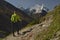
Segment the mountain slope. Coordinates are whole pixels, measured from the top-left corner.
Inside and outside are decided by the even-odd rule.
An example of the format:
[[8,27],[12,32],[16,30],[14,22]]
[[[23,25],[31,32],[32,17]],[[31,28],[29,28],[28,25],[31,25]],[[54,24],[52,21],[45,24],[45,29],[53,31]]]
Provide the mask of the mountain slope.
[[47,9],[49,9],[43,6],[45,5],[41,5],[37,4],[33,6],[24,10],[24,12],[34,19],[29,25],[31,24],[35,24],[39,23],[39,21],[41,18],[42,17],[46,15],[48,11]]
[[[2,40],[36,40],[34,39],[36,37],[36,35],[38,35],[39,34],[39,32],[44,31],[50,24],[52,22],[51,18],[49,20],[46,20],[39,24],[37,24],[30,27],[28,27],[21,30],[20,30],[20,33],[22,33],[21,35],[15,37],[12,36],[12,34],[11,34]],[[51,15],[50,17],[52,17]],[[15,33],[16,33],[16,32]],[[17,34],[16,35],[17,35]]]
[[[52,9],[51,13],[50,11],[48,15],[47,13],[47,16],[52,15],[53,15],[52,21],[53,19],[53,21],[49,27],[37,35],[36,39],[34,40],[60,40],[60,34],[59,35],[60,32],[60,17],[59,19],[60,15],[60,5],[59,5],[55,7],[53,11]],[[57,33],[58,31],[59,33]]]
[[[21,10],[17,8],[11,4],[3,0],[0,0],[0,31],[7,32],[6,34],[9,34],[11,32],[12,28],[11,29],[12,25],[10,19],[11,16],[14,12],[15,10],[17,14],[19,14],[22,20],[21,22],[23,22],[19,24],[21,24],[20,27],[20,29],[23,27],[27,25],[27,23],[28,23],[32,20],[31,17],[30,17]],[[1,33],[4,34],[6,33]],[[21,26],[22,25],[22,27]]]

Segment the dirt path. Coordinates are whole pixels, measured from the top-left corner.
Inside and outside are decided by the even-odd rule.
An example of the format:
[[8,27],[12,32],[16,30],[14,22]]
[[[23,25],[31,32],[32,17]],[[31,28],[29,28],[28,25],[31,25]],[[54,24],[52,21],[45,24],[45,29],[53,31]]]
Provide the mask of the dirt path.
[[26,28],[21,30],[20,33],[25,33],[23,34],[18,37],[13,37],[12,34],[11,34],[2,40],[34,40],[35,36],[39,34],[38,33],[44,30],[49,26],[52,21],[50,18],[47,22],[47,20],[39,24],[34,25],[31,27]]

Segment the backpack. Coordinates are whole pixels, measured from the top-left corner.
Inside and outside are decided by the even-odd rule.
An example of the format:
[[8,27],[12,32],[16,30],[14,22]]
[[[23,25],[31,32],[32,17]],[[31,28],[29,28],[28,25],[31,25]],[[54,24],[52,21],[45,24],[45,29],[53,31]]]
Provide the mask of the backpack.
[[21,19],[19,15],[17,15],[14,11],[14,15],[13,13],[11,17],[11,22],[15,23],[16,22],[21,21]]

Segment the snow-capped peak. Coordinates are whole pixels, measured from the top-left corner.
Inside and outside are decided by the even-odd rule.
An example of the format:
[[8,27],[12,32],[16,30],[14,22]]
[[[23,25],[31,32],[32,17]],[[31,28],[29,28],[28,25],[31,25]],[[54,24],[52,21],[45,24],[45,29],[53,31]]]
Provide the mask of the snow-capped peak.
[[43,5],[39,6],[41,5],[37,4],[29,9],[31,10],[29,11],[35,10],[35,13],[41,13],[42,8],[43,10]]

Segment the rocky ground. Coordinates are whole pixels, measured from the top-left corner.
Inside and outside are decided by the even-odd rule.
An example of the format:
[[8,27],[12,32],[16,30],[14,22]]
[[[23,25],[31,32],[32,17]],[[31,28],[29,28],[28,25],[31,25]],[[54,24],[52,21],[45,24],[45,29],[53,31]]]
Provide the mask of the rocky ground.
[[[46,30],[47,27],[48,29],[48,27],[52,21],[51,18],[47,20],[46,20],[43,22],[39,24],[33,25],[32,27],[28,27],[24,29],[20,30],[21,35],[17,36],[18,37],[13,37],[12,34],[11,34],[2,40],[35,40],[33,39],[37,36],[35,35],[38,35],[38,33],[44,30]],[[53,40],[52,38],[51,40]],[[17,35],[17,34],[16,33],[16,35]]]

